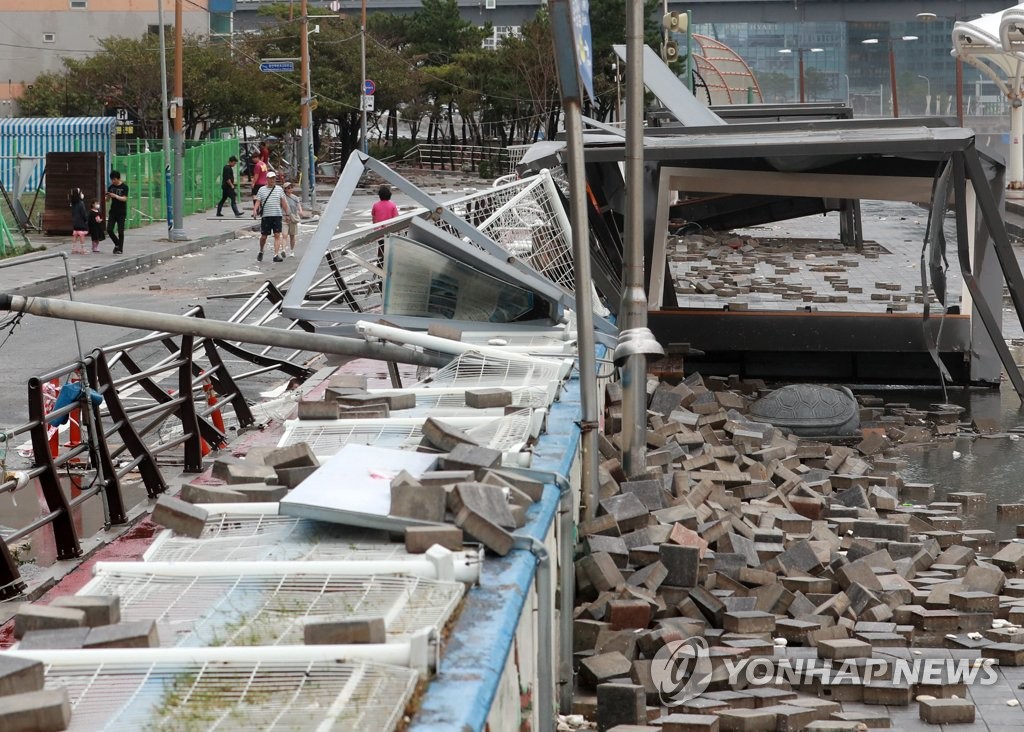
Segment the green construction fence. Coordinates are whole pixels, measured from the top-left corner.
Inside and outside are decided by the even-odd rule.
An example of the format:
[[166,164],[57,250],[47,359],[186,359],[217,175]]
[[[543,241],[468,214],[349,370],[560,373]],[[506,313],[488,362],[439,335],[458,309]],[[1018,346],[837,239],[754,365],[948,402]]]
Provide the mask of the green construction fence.
[[[112,156],[111,168],[118,170],[129,189],[127,229],[166,220],[164,158],[160,141],[154,141],[155,151]],[[239,155],[239,142],[237,138],[222,139],[193,142],[186,146],[183,165],[184,216],[207,210],[217,205],[221,197],[221,172],[229,157]]]

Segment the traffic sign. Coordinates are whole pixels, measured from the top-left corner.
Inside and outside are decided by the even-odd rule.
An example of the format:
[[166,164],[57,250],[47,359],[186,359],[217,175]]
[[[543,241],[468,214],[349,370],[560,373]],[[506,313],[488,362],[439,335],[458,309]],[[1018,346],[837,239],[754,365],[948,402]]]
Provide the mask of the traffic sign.
[[374,111],[374,95],[364,95],[363,111],[370,112]]
[[375,82],[373,80],[367,79],[364,82],[364,94],[371,96],[375,94],[376,88]]
[[288,61],[265,61],[260,63],[260,71],[264,73],[269,73],[294,72],[294,62]]

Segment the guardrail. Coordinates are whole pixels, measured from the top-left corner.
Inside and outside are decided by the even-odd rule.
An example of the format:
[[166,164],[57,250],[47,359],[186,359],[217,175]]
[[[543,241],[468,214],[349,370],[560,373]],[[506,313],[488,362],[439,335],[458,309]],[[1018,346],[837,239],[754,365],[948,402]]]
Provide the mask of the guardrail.
[[[80,361],[31,378],[28,383],[28,422],[0,434],[8,449],[23,437],[29,438],[34,466],[24,471],[0,472],[0,494],[20,492],[37,481],[47,512],[0,540],[0,601],[16,596],[25,590],[16,559],[8,547],[49,525],[58,559],[73,559],[82,553],[73,513],[76,508],[96,495],[102,497],[106,524],[125,524],[129,518],[121,482],[135,470],[151,498],[167,490],[159,465],[171,454],[186,473],[201,473],[203,455],[226,444],[223,412],[228,406],[240,429],[256,422],[237,381],[276,369],[293,378],[306,378],[313,370],[292,362],[298,352],[279,357],[269,354],[270,349],[254,352],[240,345],[207,338],[151,333],[134,340],[88,353]],[[233,323],[249,318],[262,303],[270,303],[270,310],[258,317],[261,324],[275,317],[282,294],[268,281],[232,317]],[[258,367],[236,377],[229,372],[221,355],[223,350]],[[76,401],[55,403],[54,380],[64,389],[76,382],[82,387]],[[163,346],[169,353],[152,364],[142,365],[138,350],[150,345]],[[71,439],[63,451],[58,444],[58,423],[73,418]],[[74,475],[85,488],[69,499],[61,485],[62,477]],[[199,318],[206,316],[198,305],[184,315]],[[309,327],[298,320],[288,327]]]

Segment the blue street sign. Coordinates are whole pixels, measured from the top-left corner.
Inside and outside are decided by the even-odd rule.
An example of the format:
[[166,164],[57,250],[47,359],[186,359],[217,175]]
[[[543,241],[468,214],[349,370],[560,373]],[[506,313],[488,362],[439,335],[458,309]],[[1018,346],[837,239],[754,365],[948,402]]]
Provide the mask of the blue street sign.
[[583,86],[592,100],[597,100],[593,87],[593,69],[591,28],[589,16],[589,0],[570,0],[571,21],[573,33],[573,41],[576,52],[576,59],[579,76]]
[[367,78],[364,82],[364,95],[374,95],[376,90],[376,86],[374,81]]
[[289,72],[294,72],[294,62],[288,61],[277,61],[271,62],[268,61],[260,63],[260,71],[264,73]]

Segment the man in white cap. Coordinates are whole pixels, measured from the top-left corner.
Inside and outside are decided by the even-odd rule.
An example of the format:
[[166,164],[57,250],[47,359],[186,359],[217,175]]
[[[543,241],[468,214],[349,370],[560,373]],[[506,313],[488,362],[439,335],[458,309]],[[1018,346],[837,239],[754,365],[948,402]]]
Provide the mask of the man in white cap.
[[284,258],[282,242],[282,225],[283,219],[288,213],[288,204],[283,189],[276,185],[276,174],[272,171],[267,174],[267,183],[259,189],[256,199],[254,214],[260,216],[261,222],[261,236],[259,242],[259,251],[257,255],[257,261],[262,261],[265,245],[268,237],[272,232],[274,236],[274,262],[282,262]]

